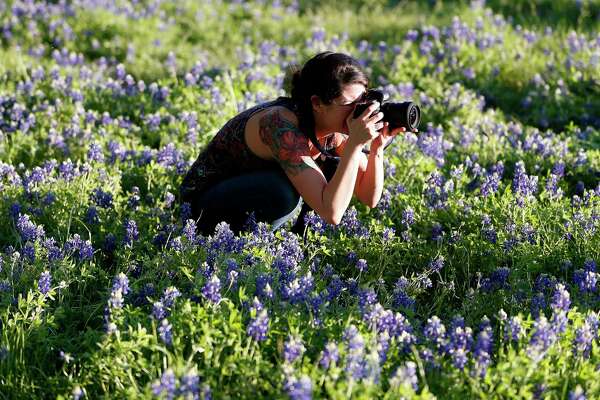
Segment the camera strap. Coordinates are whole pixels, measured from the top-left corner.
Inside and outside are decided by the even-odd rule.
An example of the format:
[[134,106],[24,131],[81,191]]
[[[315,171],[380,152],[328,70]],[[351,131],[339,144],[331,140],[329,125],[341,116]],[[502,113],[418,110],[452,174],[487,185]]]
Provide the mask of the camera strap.
[[322,160],[323,159],[334,159],[338,161],[340,160],[340,156],[334,155],[330,150],[332,149],[326,150],[328,149],[323,148],[317,139],[315,133],[313,132],[312,131],[310,135],[309,133],[309,138],[315,147],[320,151]]
[[[313,144],[321,153],[321,157],[324,161],[324,159],[334,159],[338,161],[342,158],[336,155],[332,154],[330,150],[325,150],[318,141],[314,133],[311,135],[309,135],[309,138]],[[384,150],[388,148],[394,141],[397,135],[396,136],[392,136],[385,146]],[[363,147],[362,152],[368,155],[371,152]]]

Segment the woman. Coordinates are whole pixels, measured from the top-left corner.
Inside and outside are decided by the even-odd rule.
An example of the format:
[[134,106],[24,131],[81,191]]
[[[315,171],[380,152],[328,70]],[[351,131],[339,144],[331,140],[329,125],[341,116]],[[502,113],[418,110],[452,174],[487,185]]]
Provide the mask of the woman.
[[[274,231],[291,218],[304,201],[305,205],[293,230],[300,233],[303,229],[303,213],[312,208],[324,221],[338,225],[354,194],[365,206],[376,207],[383,189],[383,149],[388,139],[404,129],[400,128],[390,132],[381,112],[372,114],[379,106],[374,103],[355,119],[352,115],[355,107],[367,91],[368,79],[355,59],[342,53],[324,52],[307,61],[300,71],[295,71],[291,78],[291,97],[280,97],[273,101],[258,105],[240,113],[225,124],[194,163],[183,180],[181,188],[181,201],[189,203],[200,232],[210,235],[218,222],[227,221],[234,232],[242,231],[251,213],[257,221],[269,222]],[[370,152],[368,157],[361,150],[370,141]],[[332,153],[339,156],[339,163],[334,159]]]

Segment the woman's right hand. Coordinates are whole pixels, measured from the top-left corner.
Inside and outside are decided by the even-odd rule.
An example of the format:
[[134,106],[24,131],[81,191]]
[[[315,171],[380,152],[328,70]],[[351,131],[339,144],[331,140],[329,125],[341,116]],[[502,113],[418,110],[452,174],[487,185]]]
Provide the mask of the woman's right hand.
[[373,112],[380,108],[379,102],[375,102],[365,109],[363,113],[356,118],[353,119],[354,109],[349,114],[346,120],[349,132],[349,136],[348,141],[350,141],[357,145],[364,145],[373,139],[380,135],[380,131],[384,125],[382,121],[383,113],[379,112],[371,116]]

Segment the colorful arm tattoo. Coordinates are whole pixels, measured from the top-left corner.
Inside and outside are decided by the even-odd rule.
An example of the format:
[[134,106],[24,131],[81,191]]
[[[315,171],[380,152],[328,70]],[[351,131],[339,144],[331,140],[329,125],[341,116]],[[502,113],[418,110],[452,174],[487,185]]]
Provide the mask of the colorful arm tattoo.
[[310,151],[307,137],[301,132],[295,124],[287,119],[277,110],[270,110],[262,116],[259,122],[259,134],[264,143],[269,146],[275,159],[289,175],[296,175],[308,168],[319,168],[310,156]]

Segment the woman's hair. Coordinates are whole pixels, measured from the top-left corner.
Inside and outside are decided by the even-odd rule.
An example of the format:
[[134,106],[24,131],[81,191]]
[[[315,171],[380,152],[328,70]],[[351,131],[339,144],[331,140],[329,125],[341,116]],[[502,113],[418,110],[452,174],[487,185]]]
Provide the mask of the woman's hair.
[[341,95],[344,85],[359,83],[367,87],[369,82],[358,61],[349,55],[327,51],[318,54],[306,62],[300,70],[297,66],[289,68],[285,83],[290,96],[297,106],[300,115],[299,128],[310,136],[314,136],[314,119],[312,111],[311,95],[317,95],[325,104],[330,104],[333,99]]

